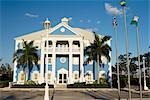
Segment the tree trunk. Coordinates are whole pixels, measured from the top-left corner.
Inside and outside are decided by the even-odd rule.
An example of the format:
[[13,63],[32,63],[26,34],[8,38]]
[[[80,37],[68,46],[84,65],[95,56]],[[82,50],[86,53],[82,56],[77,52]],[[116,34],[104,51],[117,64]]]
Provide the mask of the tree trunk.
[[98,70],[97,75],[97,81],[99,85],[100,81],[100,79],[99,81],[100,77],[99,75],[100,69],[100,64],[99,59],[99,55],[97,55],[97,72]]

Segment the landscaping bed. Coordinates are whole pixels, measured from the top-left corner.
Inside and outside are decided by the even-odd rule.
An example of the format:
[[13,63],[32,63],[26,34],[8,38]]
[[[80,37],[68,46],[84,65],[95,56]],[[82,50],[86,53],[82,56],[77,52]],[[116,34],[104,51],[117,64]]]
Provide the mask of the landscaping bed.
[[109,88],[111,87],[107,84],[93,84],[79,83],[73,83],[75,84],[71,84],[67,85],[67,88]]
[[9,81],[0,81],[0,88],[7,87],[9,86]]
[[[15,84],[10,87],[12,88],[45,88],[45,83],[41,83],[43,84]],[[54,85],[49,85],[49,88],[54,88]]]

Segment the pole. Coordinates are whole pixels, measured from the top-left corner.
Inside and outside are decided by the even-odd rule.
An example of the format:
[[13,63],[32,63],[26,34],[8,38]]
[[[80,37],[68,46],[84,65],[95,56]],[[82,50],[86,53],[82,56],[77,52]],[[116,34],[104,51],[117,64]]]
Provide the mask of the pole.
[[144,90],[148,90],[148,86],[147,88],[146,83],[145,70],[145,57],[143,57],[143,65],[144,77]]
[[[116,57],[117,71],[117,76],[118,90],[118,100],[120,100],[120,83],[119,70],[118,57],[118,36],[117,31],[116,27],[117,29],[116,25],[117,27],[117,23],[115,20],[114,24],[116,24],[114,26],[115,38],[116,42],[115,40],[116,44]],[[114,15],[114,21],[115,19],[116,21],[116,17]]]
[[136,35],[137,47],[137,51],[138,59],[139,73],[139,77],[140,91],[140,100],[142,100],[142,91],[141,78],[141,74],[140,61],[140,55],[139,42],[139,36],[138,29],[138,25],[136,25]]
[[129,63],[128,50],[128,36],[126,22],[126,12],[125,7],[123,7],[124,21],[124,29],[125,33],[126,45],[126,51],[127,59],[127,63],[126,67],[127,65],[128,75],[128,87],[129,91],[128,96],[129,96],[129,100],[131,100],[131,92],[130,88],[131,90],[130,83],[130,72]]
[[46,47],[46,79],[45,92],[44,100],[49,100],[49,92],[48,79],[48,29],[46,29],[47,33]]
[[118,37],[116,28],[114,29],[115,31],[116,43],[116,57],[117,69],[117,77],[118,81],[117,79],[118,87],[118,100],[120,100],[120,81],[119,74],[119,70],[118,57]]

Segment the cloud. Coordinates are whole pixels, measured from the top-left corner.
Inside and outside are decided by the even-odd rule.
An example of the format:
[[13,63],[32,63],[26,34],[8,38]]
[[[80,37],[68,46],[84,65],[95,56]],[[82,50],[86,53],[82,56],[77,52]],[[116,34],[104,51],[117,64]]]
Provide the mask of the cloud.
[[111,14],[115,15],[113,14],[117,15],[121,15],[123,13],[122,10],[123,9],[119,9],[116,7],[114,7],[110,4],[109,3],[105,3],[105,9],[107,12],[107,13]]
[[38,18],[39,16],[34,14],[28,13],[23,14],[28,17],[34,18]]
[[100,24],[100,21],[99,20],[95,23]]
[[91,32],[95,31],[94,32],[98,31],[98,28],[87,28],[86,30]]
[[82,23],[84,21],[82,19],[78,21]]
[[73,18],[71,17],[67,18],[71,21]]
[[86,21],[89,23],[92,21],[89,19]]

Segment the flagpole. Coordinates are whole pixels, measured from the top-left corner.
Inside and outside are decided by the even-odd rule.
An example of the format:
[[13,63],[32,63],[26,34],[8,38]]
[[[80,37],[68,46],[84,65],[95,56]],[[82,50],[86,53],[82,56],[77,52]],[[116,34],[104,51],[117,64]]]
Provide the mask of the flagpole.
[[[120,100],[120,83],[119,70],[118,57],[118,39],[117,28],[116,30],[117,26],[116,28],[117,23],[115,22],[112,23],[115,24],[114,27],[115,36],[116,40],[115,38],[116,42],[116,57],[117,71],[117,77],[118,81],[117,79],[118,87],[118,100]],[[114,15],[114,20],[116,20],[116,17]]]
[[140,55],[139,42],[139,38],[138,25],[136,25],[136,35],[137,47],[138,59],[139,73],[139,77],[140,91],[140,100],[142,100],[142,92],[141,79],[141,74],[140,61]]
[[123,6],[123,10],[124,20],[124,29],[125,33],[126,45],[126,51],[127,59],[127,63],[126,67],[127,65],[128,75],[128,84],[129,94],[128,97],[129,95],[129,100],[131,100],[131,93],[130,80],[130,72],[129,63],[128,50],[128,36],[126,22],[126,13],[125,6]]

